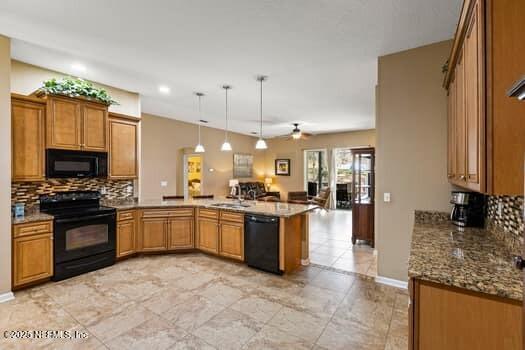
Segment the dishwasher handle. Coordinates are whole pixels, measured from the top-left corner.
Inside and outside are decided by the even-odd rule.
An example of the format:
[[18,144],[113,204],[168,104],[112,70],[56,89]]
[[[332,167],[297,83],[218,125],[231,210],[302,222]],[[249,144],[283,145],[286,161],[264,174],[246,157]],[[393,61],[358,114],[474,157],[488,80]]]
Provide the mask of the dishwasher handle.
[[247,221],[257,223],[274,223],[278,222],[278,218],[274,217],[258,216],[249,215],[246,217]]

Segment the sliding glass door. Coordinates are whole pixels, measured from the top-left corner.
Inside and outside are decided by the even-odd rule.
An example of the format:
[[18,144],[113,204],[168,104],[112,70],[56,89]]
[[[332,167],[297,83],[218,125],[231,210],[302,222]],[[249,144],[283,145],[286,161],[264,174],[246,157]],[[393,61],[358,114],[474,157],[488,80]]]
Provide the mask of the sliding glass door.
[[333,150],[335,159],[335,171],[336,177],[335,181],[336,205],[336,209],[352,209],[352,201],[351,197],[352,191],[353,171],[352,152],[350,148],[337,148]]
[[313,150],[304,150],[305,182],[305,189],[308,193],[309,196],[317,196],[321,188],[328,187],[329,185],[329,179],[327,149],[317,149]]

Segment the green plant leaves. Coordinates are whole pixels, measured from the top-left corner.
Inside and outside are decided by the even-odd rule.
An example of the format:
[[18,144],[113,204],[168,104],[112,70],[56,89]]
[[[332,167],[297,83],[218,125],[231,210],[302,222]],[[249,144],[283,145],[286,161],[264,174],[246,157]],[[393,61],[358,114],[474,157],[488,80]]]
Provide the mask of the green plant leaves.
[[94,87],[91,82],[78,78],[68,76],[58,80],[54,78],[44,81],[42,86],[39,90],[47,94],[52,94],[65,95],[71,97],[76,97],[81,96],[96,100],[109,105],[118,104],[118,102],[112,99],[106,90]]

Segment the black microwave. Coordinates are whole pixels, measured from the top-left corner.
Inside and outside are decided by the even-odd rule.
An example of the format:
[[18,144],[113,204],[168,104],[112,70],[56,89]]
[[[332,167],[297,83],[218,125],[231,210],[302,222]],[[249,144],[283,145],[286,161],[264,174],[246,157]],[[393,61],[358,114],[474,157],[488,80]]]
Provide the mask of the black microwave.
[[107,177],[107,152],[91,152],[66,150],[48,149],[46,152],[46,178],[74,178]]

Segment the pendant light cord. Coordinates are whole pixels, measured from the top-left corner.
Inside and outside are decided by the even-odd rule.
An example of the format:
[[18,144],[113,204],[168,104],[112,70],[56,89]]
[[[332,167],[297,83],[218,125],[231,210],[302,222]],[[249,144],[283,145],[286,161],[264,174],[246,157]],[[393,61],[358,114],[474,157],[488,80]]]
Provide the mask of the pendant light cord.
[[263,137],[262,134],[262,127],[263,119],[262,121],[263,115],[263,84],[264,78],[261,77],[260,82],[260,139],[264,138]]
[[229,87],[225,87],[225,103],[226,121],[225,138],[225,142],[229,141],[228,140],[228,103],[228,91]]
[[199,116],[198,133],[198,143],[200,146],[201,142],[201,122],[202,118],[201,105],[201,95],[198,95],[199,112]]

